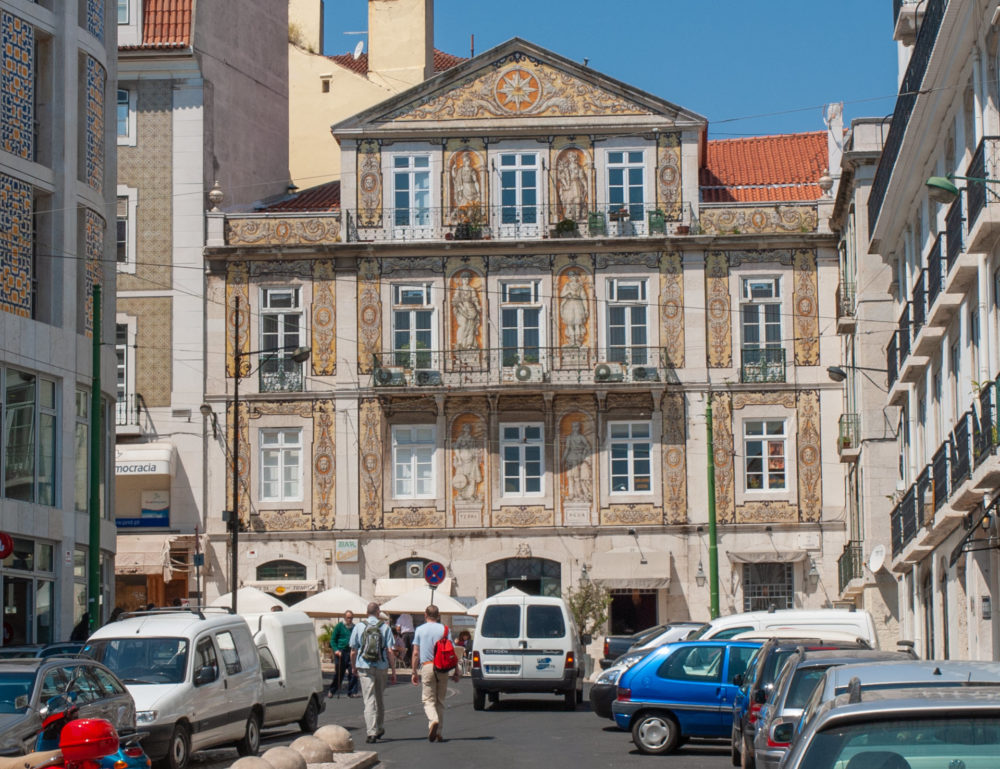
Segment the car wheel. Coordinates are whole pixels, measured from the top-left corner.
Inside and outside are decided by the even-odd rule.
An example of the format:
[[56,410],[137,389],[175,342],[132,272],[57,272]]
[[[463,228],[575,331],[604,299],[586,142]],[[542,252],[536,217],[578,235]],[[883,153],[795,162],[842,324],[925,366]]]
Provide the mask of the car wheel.
[[655,711],[641,714],[634,721],[632,727],[632,736],[634,744],[642,753],[654,755],[662,755],[672,752],[676,747],[679,741],[679,728],[675,720],[669,715]]
[[244,737],[236,743],[236,748],[239,755],[244,756],[257,755],[260,745],[260,716],[257,711],[253,711],[247,722]]
[[475,711],[481,711],[485,709],[486,695],[484,691],[475,689],[473,693],[473,707]]
[[303,716],[298,723],[301,729],[304,733],[311,734],[316,731],[318,725],[319,709],[315,697],[311,697],[309,703]]
[[576,704],[582,704],[584,699],[584,695],[582,685],[576,692]]
[[572,712],[575,711],[577,702],[576,690],[575,687],[568,690],[564,693],[564,710]]
[[499,703],[500,699],[500,692],[490,692],[488,696],[489,701],[491,705],[495,705]]
[[183,724],[177,724],[174,728],[168,746],[168,752],[161,765],[167,769],[186,769],[190,756],[190,736],[188,727]]
[[740,765],[741,769],[755,769],[755,764],[753,748],[752,746],[748,746],[745,741],[742,741],[740,759]]

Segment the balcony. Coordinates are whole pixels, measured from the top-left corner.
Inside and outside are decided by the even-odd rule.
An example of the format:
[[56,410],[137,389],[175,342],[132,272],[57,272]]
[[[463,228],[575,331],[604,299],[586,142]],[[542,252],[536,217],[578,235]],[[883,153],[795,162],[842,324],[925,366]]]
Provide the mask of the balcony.
[[785,349],[781,348],[744,347],[742,351],[741,370],[741,383],[782,383],[786,381]]
[[933,502],[933,509],[935,513],[943,507],[948,498],[950,491],[949,483],[950,477],[950,440],[945,440],[934,454],[931,463],[931,471]]
[[[968,207],[968,233],[967,238],[968,250],[976,253],[988,250],[1000,230],[1000,198],[997,191],[997,183],[966,181],[966,195]],[[1000,173],[1000,137],[983,137],[967,169],[965,176],[980,179],[997,180]]]
[[911,344],[911,355],[925,359],[922,363],[926,367],[926,359],[938,349],[941,339],[947,329],[943,326],[932,326],[928,324],[929,294],[927,288],[929,271],[926,267],[920,273],[911,294],[912,335]]
[[302,392],[304,388],[304,375],[303,364],[294,361],[289,357],[271,357],[263,360],[260,365],[258,383],[260,392]]
[[856,287],[854,282],[841,282],[838,286],[836,295],[837,319],[837,334],[852,333],[856,327]]
[[378,354],[374,356],[371,386],[381,390],[456,388],[471,389],[530,388],[545,385],[592,388],[596,385],[630,384],[643,385],[659,382],[676,382],[676,377],[666,349],[657,347],[614,347],[598,350],[588,347],[567,347],[533,347],[456,350],[400,350]]
[[962,298],[955,294],[945,293],[944,289],[947,281],[947,261],[945,253],[945,241],[946,233],[939,233],[927,257],[927,318],[926,325],[930,327],[941,328],[950,324],[951,320],[961,303]]
[[974,419],[973,450],[973,469],[977,470],[988,457],[992,455],[998,444],[998,426],[997,399],[997,382],[991,382],[982,387],[979,393],[979,413]]
[[142,415],[144,407],[142,396],[136,393],[120,394],[115,405],[116,425],[116,435],[142,435]]
[[978,267],[976,257],[967,250],[964,237],[965,218],[963,214],[962,198],[961,193],[950,207],[946,216],[946,275],[944,289],[945,294],[957,295],[964,298],[970,285],[977,277]]
[[852,462],[857,461],[860,451],[860,416],[854,412],[840,415],[839,422],[838,451],[841,462]]
[[894,24],[893,39],[907,46],[912,45],[916,39],[917,34],[923,15],[924,4],[918,0],[893,0],[893,14]]
[[863,553],[862,542],[855,540],[847,542],[841,555],[838,559],[838,587],[842,596],[852,580],[860,580],[863,576],[862,566],[863,562]]

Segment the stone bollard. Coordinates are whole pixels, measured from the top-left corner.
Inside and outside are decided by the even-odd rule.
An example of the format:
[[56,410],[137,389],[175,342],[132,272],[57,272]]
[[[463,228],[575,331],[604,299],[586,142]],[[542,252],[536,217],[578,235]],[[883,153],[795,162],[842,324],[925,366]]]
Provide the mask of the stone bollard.
[[239,759],[231,765],[231,769],[273,769],[272,765],[267,762],[260,757],[256,756],[246,756]]
[[[307,769],[307,763],[302,754],[290,747],[278,746],[267,750],[260,758],[272,769]],[[251,767],[246,767],[246,769],[254,769]]]
[[317,737],[309,735],[305,735],[294,740],[289,746],[293,750],[297,751],[305,760],[307,764],[314,764],[329,763],[333,761],[333,750],[325,741]]
[[325,725],[316,730],[314,736],[327,744],[334,753],[350,753],[354,751],[354,745],[353,740],[349,732],[341,726],[335,725]]

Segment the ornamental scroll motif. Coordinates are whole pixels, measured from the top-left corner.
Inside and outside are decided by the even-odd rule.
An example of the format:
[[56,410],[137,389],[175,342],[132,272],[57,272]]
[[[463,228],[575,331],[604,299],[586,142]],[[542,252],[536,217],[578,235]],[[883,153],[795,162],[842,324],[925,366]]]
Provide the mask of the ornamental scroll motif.
[[732,366],[732,344],[731,333],[732,323],[728,260],[726,252],[711,252],[706,255],[705,277],[706,287],[707,359],[709,368],[727,368]]
[[733,523],[735,510],[735,490],[734,449],[732,427],[732,399],[729,393],[714,393],[710,395],[713,412],[713,445],[716,487],[715,491],[717,516],[720,523]]
[[[249,430],[249,411],[247,402],[241,401],[239,405],[239,417],[236,421],[239,431],[239,447],[236,471],[238,478],[238,501],[235,507],[238,511],[238,517],[241,527],[245,527],[250,521],[250,504],[248,492],[250,485],[250,453]],[[233,446],[234,418],[233,403],[228,403],[227,408],[227,446]],[[228,510],[234,510],[232,483],[226,483],[226,505]],[[233,472],[230,466],[229,472]]]
[[372,139],[359,141],[357,159],[358,189],[357,193],[358,209],[357,225],[361,228],[376,228],[382,226],[382,188],[381,153],[379,143]]
[[554,525],[554,511],[539,505],[533,506],[504,506],[493,513],[493,527],[526,527],[549,526]]
[[716,207],[709,204],[702,206],[699,212],[699,223],[704,233],[712,235],[727,234],[749,234],[815,232],[818,224],[818,213],[815,205],[786,205],[739,207],[732,206]]
[[660,262],[660,337],[667,359],[665,363],[670,368],[679,369],[685,367],[684,298],[682,256],[678,253],[663,253]]
[[797,446],[798,502],[801,521],[815,522],[821,520],[822,510],[822,475],[821,460],[819,392],[815,390],[802,390],[797,394],[797,419],[798,423]]
[[374,259],[363,259],[359,265],[357,286],[358,296],[358,373],[369,374],[373,371],[374,359],[382,352],[382,305],[380,293],[380,280],[378,262]]
[[314,528],[322,530],[334,529],[335,524],[334,506],[336,475],[335,447],[334,442],[335,431],[334,426],[335,414],[333,400],[318,400],[313,403],[312,484],[312,501]]
[[551,117],[649,115],[651,111],[614,93],[598,88],[568,73],[556,69],[518,51],[502,58],[456,87],[446,86],[447,90],[429,95],[419,102],[409,104],[388,116],[391,121],[435,121],[504,118],[520,116]]
[[600,525],[658,525],[662,523],[663,517],[663,512],[661,508],[651,504],[612,504],[600,511]]
[[313,374],[319,376],[333,376],[336,372],[336,348],[335,273],[333,262],[329,260],[315,261],[312,268],[313,290],[313,299],[311,311],[312,321],[312,352],[310,357]]
[[685,428],[686,422],[684,393],[669,392],[664,394],[662,402],[662,463],[664,524],[681,524],[687,522],[686,457],[686,443]]
[[446,517],[444,512],[432,507],[395,507],[384,515],[384,529],[419,529],[446,528]]
[[681,221],[683,209],[682,189],[681,152],[680,132],[669,132],[658,137],[657,144],[657,167],[656,172],[657,192],[657,205],[664,214],[667,221]]
[[259,217],[241,217],[227,216],[226,223],[225,241],[227,245],[294,245],[335,243],[341,240],[339,213],[330,215],[287,218]]
[[[241,355],[239,376],[243,378],[250,374],[250,360],[248,354],[250,350],[250,326],[249,322],[250,312],[249,298],[248,271],[246,263],[232,263],[227,266],[226,287],[226,370],[228,378],[235,375],[235,358],[234,337]],[[239,299],[239,312],[237,317],[236,304]]]
[[367,530],[381,528],[383,524],[383,466],[382,411],[377,399],[363,399],[360,404],[359,413],[359,514],[361,528]]
[[793,274],[794,286],[793,296],[794,314],[794,359],[796,365],[814,366],[819,364],[819,333],[818,310],[817,267],[816,254],[814,250],[796,250],[793,256],[794,270]]

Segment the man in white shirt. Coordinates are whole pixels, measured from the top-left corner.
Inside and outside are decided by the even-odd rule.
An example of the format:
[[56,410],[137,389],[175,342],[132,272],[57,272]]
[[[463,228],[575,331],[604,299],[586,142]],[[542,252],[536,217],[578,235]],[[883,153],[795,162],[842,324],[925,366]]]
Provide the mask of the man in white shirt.
[[391,683],[396,683],[394,639],[389,624],[379,618],[380,606],[372,601],[367,608],[367,616],[364,621],[354,626],[350,640],[352,673],[360,680],[367,734],[366,743],[374,743],[384,735],[384,709],[383,694],[388,678]]
[[440,613],[438,607],[432,604],[425,609],[425,622],[415,630],[412,655],[412,685],[422,684],[422,701],[429,724],[428,740],[432,742],[443,742],[443,729],[444,701],[446,696],[448,678],[452,677],[455,682],[459,681],[459,672],[457,667],[452,671],[437,671],[433,663],[436,643],[444,638],[450,638],[450,631],[440,623]]

